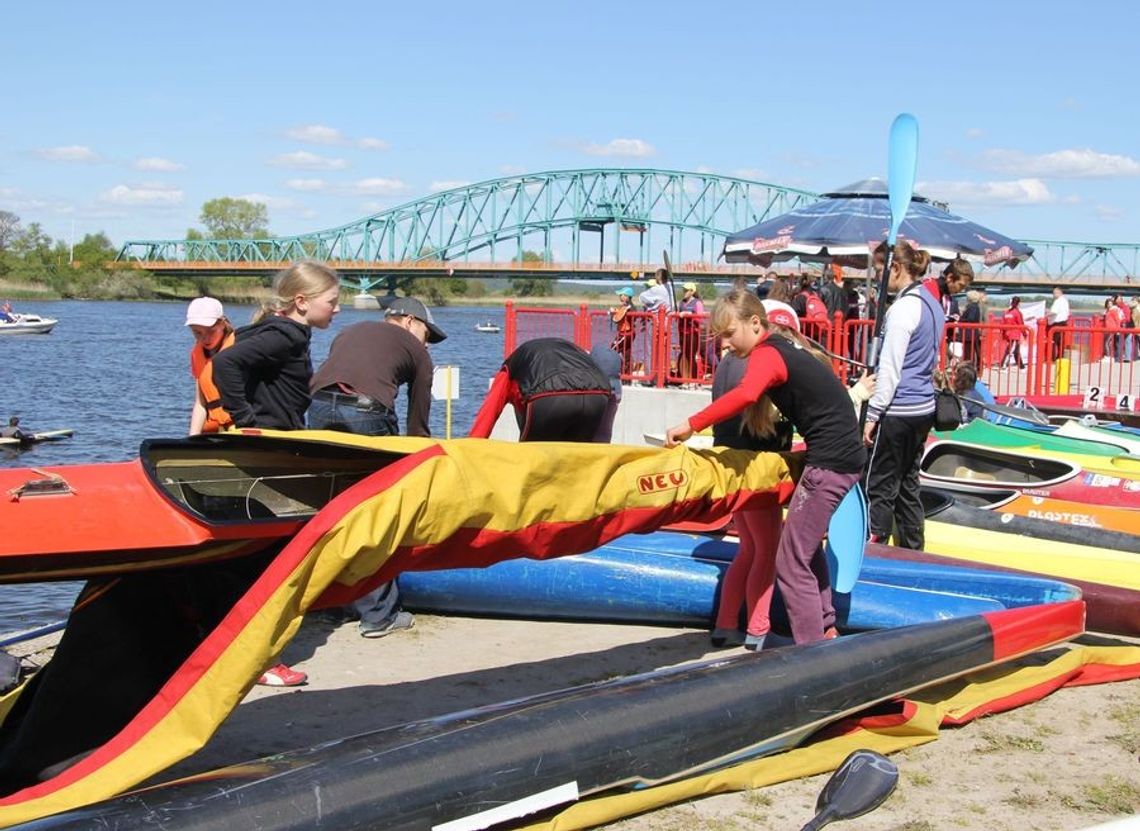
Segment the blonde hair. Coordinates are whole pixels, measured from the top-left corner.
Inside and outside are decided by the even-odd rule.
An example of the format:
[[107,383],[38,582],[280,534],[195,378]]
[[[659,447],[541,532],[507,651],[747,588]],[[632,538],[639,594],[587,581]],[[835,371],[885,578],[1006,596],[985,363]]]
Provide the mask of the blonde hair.
[[295,298],[299,295],[309,298],[315,297],[340,284],[340,278],[335,270],[321,263],[313,261],[299,261],[276,274],[273,280],[273,297],[263,302],[253,315],[252,322],[256,323],[269,316],[287,314],[295,308]]
[[[762,327],[772,335],[781,337],[799,344],[826,366],[830,366],[829,361],[811,342],[795,329],[770,322],[764,306],[755,293],[746,289],[734,289],[717,300],[709,319],[711,331],[718,335],[734,324],[748,322],[753,317],[758,317]],[[766,392],[741,413],[742,430],[746,430],[755,436],[765,438],[774,435],[776,422],[782,417]]]

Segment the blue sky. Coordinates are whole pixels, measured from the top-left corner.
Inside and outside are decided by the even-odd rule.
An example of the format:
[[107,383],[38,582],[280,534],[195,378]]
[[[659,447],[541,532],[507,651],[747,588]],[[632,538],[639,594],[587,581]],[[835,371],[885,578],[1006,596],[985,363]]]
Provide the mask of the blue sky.
[[607,2],[545,3],[202,2],[191,4],[55,2],[6,4],[4,61],[9,69],[0,122],[0,210],[12,211],[57,239],[104,230],[117,245],[129,239],[182,238],[208,199],[228,195],[266,202],[272,233],[291,234],[334,227],[447,187],[527,172],[588,167],[642,167],[716,172],[822,192],[886,170],[887,134],[896,113],[912,111],[920,123],[919,190],[951,203],[951,209],[1016,238],[1140,243],[1140,141],[1135,104],[1140,68],[1134,43],[1140,8],[1129,2],[1041,3],[776,3]]

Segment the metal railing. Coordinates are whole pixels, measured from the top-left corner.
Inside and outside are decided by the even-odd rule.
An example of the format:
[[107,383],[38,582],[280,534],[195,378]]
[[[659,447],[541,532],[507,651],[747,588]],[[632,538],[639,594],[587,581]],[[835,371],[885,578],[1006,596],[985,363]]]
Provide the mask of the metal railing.
[[[1000,400],[1020,395],[1039,405],[1076,408],[1133,410],[1132,402],[1140,392],[1140,329],[1108,329],[1100,315],[1049,328],[1043,318],[1031,326],[1019,327],[993,320],[978,324],[948,323],[938,356],[939,372],[961,359],[975,362],[979,376]],[[507,302],[504,358],[523,342],[538,337],[564,337],[588,351],[596,345],[612,346],[622,357],[622,380],[652,386],[710,386],[721,354],[716,338],[709,333],[708,314],[690,315],[664,311],[627,313],[634,327],[628,343],[618,343],[618,329],[608,310],[581,306],[576,309],[544,309],[519,307]],[[805,334],[839,357],[865,362],[874,324],[872,320],[844,320],[838,313],[833,321],[806,320],[801,323]],[[831,366],[844,382],[860,374],[857,366],[835,358]]]

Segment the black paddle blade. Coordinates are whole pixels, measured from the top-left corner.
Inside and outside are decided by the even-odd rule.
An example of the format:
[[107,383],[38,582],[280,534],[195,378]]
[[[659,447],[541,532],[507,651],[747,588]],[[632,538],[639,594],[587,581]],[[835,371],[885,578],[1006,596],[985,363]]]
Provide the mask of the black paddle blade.
[[897,766],[883,755],[870,750],[856,750],[848,756],[832,775],[821,792],[816,805],[817,814],[801,831],[817,831],[832,821],[849,819],[863,815],[881,805],[890,795],[896,787],[899,776]]

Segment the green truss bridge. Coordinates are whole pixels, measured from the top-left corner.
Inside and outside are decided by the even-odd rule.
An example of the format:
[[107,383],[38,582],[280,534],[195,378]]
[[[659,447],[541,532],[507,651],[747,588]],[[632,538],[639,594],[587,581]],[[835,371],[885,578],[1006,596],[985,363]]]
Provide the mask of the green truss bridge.
[[[717,261],[725,235],[819,198],[817,194],[779,185],[705,173],[644,169],[587,169],[536,173],[498,179],[440,192],[330,230],[264,239],[127,241],[116,261],[152,271],[196,275],[273,272],[301,258],[328,262],[363,291],[413,273],[425,276],[626,276],[659,263],[658,254],[666,249],[677,273],[695,277],[724,277],[737,273],[756,274],[755,267],[727,265]],[[1002,272],[997,282],[1034,283],[1047,279],[1086,284],[1128,284],[1140,271],[1140,245],[1038,241],[1027,241],[1036,248],[1034,258],[1014,272]]]

